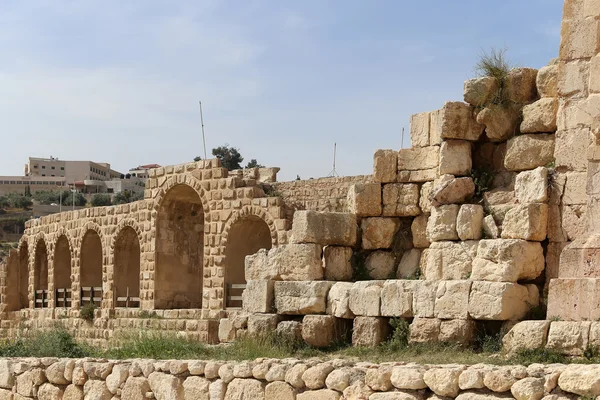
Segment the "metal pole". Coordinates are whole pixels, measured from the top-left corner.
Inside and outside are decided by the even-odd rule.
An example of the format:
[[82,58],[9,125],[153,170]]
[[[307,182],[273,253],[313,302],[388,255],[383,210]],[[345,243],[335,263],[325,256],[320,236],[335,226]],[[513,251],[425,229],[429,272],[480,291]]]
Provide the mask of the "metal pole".
[[336,152],[337,144],[338,143],[334,142],[334,149],[333,166],[333,170],[335,173],[336,167]]
[[205,134],[204,128],[203,115],[201,101],[199,101],[200,112],[201,120],[202,136],[203,140],[204,154],[204,158],[206,161],[207,157],[206,149]]
[[402,129],[401,144],[401,149],[403,149],[404,141],[404,126]]
[[62,212],[62,192],[64,191],[60,190],[59,199],[59,212]]

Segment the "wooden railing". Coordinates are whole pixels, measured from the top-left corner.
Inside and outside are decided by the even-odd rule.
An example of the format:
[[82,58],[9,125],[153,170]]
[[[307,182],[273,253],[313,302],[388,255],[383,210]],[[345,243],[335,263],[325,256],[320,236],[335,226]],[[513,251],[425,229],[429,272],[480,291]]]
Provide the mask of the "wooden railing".
[[47,308],[48,306],[48,290],[35,290],[35,308]]
[[227,284],[226,289],[226,308],[242,308],[242,294],[246,287],[246,283],[242,284]]
[[65,308],[71,307],[72,303],[72,289],[70,288],[60,288],[55,290],[55,307],[58,308],[60,307]]
[[115,302],[115,307],[135,308],[139,308],[140,306],[140,298],[131,296],[130,297],[129,288],[128,286],[126,292],[126,297],[116,297]]
[[91,304],[92,303],[98,306],[101,304],[102,298],[102,287],[82,287],[80,293],[80,305],[83,306],[87,304]]

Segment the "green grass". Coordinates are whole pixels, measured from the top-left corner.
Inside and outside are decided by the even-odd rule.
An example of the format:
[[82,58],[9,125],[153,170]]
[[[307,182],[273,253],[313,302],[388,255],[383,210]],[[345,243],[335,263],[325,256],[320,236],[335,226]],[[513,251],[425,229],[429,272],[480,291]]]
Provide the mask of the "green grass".
[[14,340],[6,341],[0,344],[0,357],[54,357],[77,358],[92,356],[98,353],[96,350],[84,344],[77,343],[71,335],[63,328],[56,328],[51,330],[28,335]]

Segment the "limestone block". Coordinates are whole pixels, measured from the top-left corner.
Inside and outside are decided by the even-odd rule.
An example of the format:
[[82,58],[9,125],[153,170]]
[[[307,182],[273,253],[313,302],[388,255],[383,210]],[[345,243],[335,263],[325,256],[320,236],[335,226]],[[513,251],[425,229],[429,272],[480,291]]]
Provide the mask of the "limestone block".
[[[600,316],[600,311],[597,306],[598,302],[600,289],[599,286],[600,280],[596,278],[561,278],[557,279],[552,279],[549,284],[547,318],[558,318],[569,321],[576,320],[597,320]],[[565,258],[572,252],[569,245],[563,251],[559,275],[576,275],[573,272],[579,273],[579,271],[564,271],[564,269],[571,269],[569,265],[565,265]],[[574,260],[575,266],[580,267],[580,262],[578,258]],[[587,273],[593,275],[593,269],[589,269]],[[585,270],[580,272],[586,273]]]
[[424,381],[435,394],[439,396],[456,397],[460,390],[458,383],[459,377],[463,369],[464,368],[433,368],[428,370],[424,374]]
[[291,244],[281,245],[270,250],[268,254],[268,261],[270,269],[279,271],[279,275],[282,280],[296,280],[300,281],[309,280],[319,280],[323,279],[322,248],[320,244],[314,244],[309,243],[305,244]]
[[296,398],[298,400],[340,400],[340,394],[336,391],[328,389],[321,389],[319,390],[309,390],[305,392],[298,394]]
[[558,98],[543,98],[523,108],[523,120],[521,123],[520,129],[522,133],[541,133],[556,132],[557,127]]
[[268,384],[265,389],[265,400],[296,400],[296,394],[294,388],[287,383],[279,381],[275,381]]
[[433,343],[437,342],[440,332],[441,320],[434,318],[414,318],[410,326],[409,343]]
[[323,245],[333,245],[352,246],[356,243],[357,235],[357,229],[356,216],[350,213],[320,212],[305,210],[294,212],[292,231],[292,243],[317,243]]
[[463,204],[460,208],[457,217],[457,233],[461,241],[472,240],[477,240],[481,239],[483,228],[484,211],[482,205],[470,204]]
[[432,202],[433,206],[445,205],[465,202],[472,197],[475,191],[475,186],[472,178],[468,177],[461,178],[457,178],[445,179],[435,186],[431,194]]
[[429,218],[429,214],[425,214],[415,217],[411,225],[411,231],[413,240],[413,244],[415,248],[425,248],[429,247],[430,243],[427,237],[427,227]]
[[412,317],[413,315],[412,307],[414,286],[412,281],[402,280],[387,280],[383,285],[381,292],[381,315],[389,317]]
[[276,264],[268,262],[268,250],[264,249],[260,249],[256,254],[246,256],[245,261],[245,278],[247,281],[254,280],[274,280],[279,279],[279,272]]
[[459,238],[456,229],[456,221],[460,205],[443,205],[436,207],[432,207],[430,216],[427,225],[427,238],[430,242],[434,242],[448,240],[458,240]]
[[558,379],[558,386],[563,392],[574,393],[580,396],[591,397],[597,397],[600,393],[600,366],[596,365],[581,365],[573,364],[567,366],[561,373]]
[[302,389],[306,386],[302,378],[303,374],[307,371],[309,367],[301,362],[300,364],[296,364],[287,370],[284,378],[286,382],[296,389]]
[[436,242],[431,244],[430,248],[423,251],[423,255],[421,259],[421,271],[426,280],[453,280],[466,279],[471,275],[472,263],[477,251],[477,242],[473,241],[468,242]]
[[362,241],[362,249],[387,249],[391,248],[393,242],[394,236],[397,232],[400,226],[399,219],[391,218],[375,217],[377,218],[365,218],[361,221]]
[[526,134],[520,135],[508,140],[506,149],[506,153],[504,161],[505,168],[511,171],[520,171],[533,169],[540,166],[545,166],[554,160],[554,134]]
[[372,389],[376,391],[381,391],[385,392],[390,390],[392,387],[391,381],[391,377],[392,369],[388,366],[381,366],[378,368],[371,368],[367,369],[365,377],[365,383]]
[[381,293],[383,285],[383,281],[360,281],[354,283],[352,289],[350,290],[349,305],[350,310],[357,316],[380,316]]
[[420,189],[419,206],[422,212],[427,214],[430,213],[431,205],[432,207],[430,196],[433,189],[434,184],[433,180],[429,182],[426,182],[422,184]]
[[566,174],[566,180],[562,199],[562,203],[566,205],[586,205],[588,200],[588,196],[586,192],[586,187],[587,173],[583,172],[571,172]]
[[342,339],[348,332],[347,326],[344,322],[345,320],[339,319],[329,315],[307,315],[303,317],[302,326],[302,337],[307,344],[316,347],[327,347],[336,341]]
[[273,303],[273,294],[274,282],[269,280],[253,280],[247,282],[246,288],[242,294],[242,306],[245,311],[252,313],[267,313],[271,312]]
[[600,81],[599,77],[600,71],[600,57],[597,55],[591,59],[590,64],[590,70],[589,91],[592,93],[596,93],[600,92]]
[[506,79],[506,93],[508,98],[515,103],[525,104],[535,100],[537,96],[537,92],[536,81],[538,70],[530,68],[515,68],[510,71]]
[[[203,377],[195,376],[191,376],[186,378],[183,384],[184,392],[184,396],[185,400],[190,400],[194,399],[201,400],[209,400],[209,391],[210,381]],[[141,395],[144,396],[145,392]],[[123,396],[124,399],[128,398]]]
[[401,260],[397,268],[396,277],[398,279],[411,279],[415,277],[419,272],[422,249],[414,248],[410,250],[403,253]]
[[561,207],[562,227],[567,237],[567,240],[572,241],[582,236],[587,232],[586,225],[587,205],[564,205]]
[[381,280],[394,278],[396,275],[396,259],[392,252],[378,250],[368,255],[365,261],[365,267],[371,279]]
[[349,319],[354,318],[354,313],[350,310],[349,305],[350,292],[353,286],[353,283],[347,282],[338,282],[333,284],[328,294],[327,307],[327,314],[340,318],[345,318]]
[[[37,395],[38,399],[43,400],[49,400],[62,399],[64,392],[60,388],[49,383],[43,383],[37,391]],[[89,393],[87,398],[95,398],[92,393]]]
[[325,381],[326,386],[328,389],[335,390],[341,392],[349,386],[351,375],[353,372],[351,368],[334,369],[327,377]]
[[502,227],[502,238],[507,239],[523,239],[533,241],[542,241],[546,239],[548,222],[548,205],[536,203],[534,204],[526,204],[517,206],[507,212]]
[[419,207],[419,186],[415,184],[387,184],[383,186],[383,216],[397,216],[401,217],[416,216],[422,213]]
[[353,346],[359,346],[374,347],[379,345],[386,339],[390,332],[390,327],[386,318],[378,317],[356,317],[353,323],[352,342]]
[[227,385],[227,389],[224,400],[254,399],[263,399],[265,390],[264,383],[254,379],[242,379],[236,378]]
[[[151,389],[157,400],[178,399],[184,399],[184,389],[181,380],[174,376],[168,374],[157,372],[152,372],[148,378]],[[86,392],[86,398],[101,398],[99,397],[93,397],[89,395],[85,388],[91,383],[101,383],[103,387],[105,382],[89,380],[84,387],[84,392]]]
[[557,85],[558,65],[548,65],[540,69],[536,78],[536,83],[538,94],[543,98],[547,98],[558,97]]
[[351,280],[353,272],[351,262],[352,255],[353,251],[351,247],[333,246],[325,246],[323,253],[323,261],[325,277],[326,280],[335,281],[346,281]]
[[550,325],[550,321],[522,321],[514,325],[506,335],[502,338],[503,347],[504,351],[510,354],[516,353],[520,350],[525,349],[530,350],[543,348],[546,344]]
[[252,336],[266,336],[270,334],[275,331],[280,320],[279,316],[275,314],[251,314],[248,319],[248,334]]
[[499,238],[500,234],[498,226],[497,226],[495,221],[493,215],[488,215],[484,217],[482,225],[483,231],[485,235],[485,237],[494,239]]
[[515,185],[515,195],[520,204],[535,203],[543,203],[548,202],[549,197],[548,194],[548,169],[544,167],[539,167],[533,170],[521,172],[516,176]]
[[405,149],[401,149],[398,153],[398,171],[419,171],[437,168],[439,160],[440,146],[429,146],[427,147],[418,147]]
[[430,112],[425,112],[423,113],[415,114],[410,116],[410,131],[411,143],[412,147],[424,147],[429,146],[429,138],[430,116]]
[[233,320],[228,318],[220,319],[218,332],[219,342],[231,342],[235,339],[236,331],[237,331],[233,325]]
[[581,356],[588,345],[591,322],[587,321],[582,321],[578,322],[572,321],[551,321],[546,347],[548,349],[554,350],[564,354],[575,356]]
[[393,150],[377,150],[374,155],[374,166],[373,181],[383,183],[396,182],[398,166],[398,153]]
[[441,320],[440,333],[438,338],[440,342],[451,343],[455,343],[463,345],[467,345],[472,342],[475,334],[476,327],[474,321],[465,319],[457,319],[453,320]]
[[351,185],[348,189],[347,198],[347,204],[348,212],[355,214],[359,217],[380,216],[382,212],[382,189],[380,183],[360,183]]
[[326,310],[327,296],[333,282],[323,281],[280,281],[275,283],[274,288],[275,307],[278,314],[283,314],[300,315],[324,313]]
[[477,141],[483,132],[483,126],[476,122],[474,110],[469,104],[461,102],[447,102],[441,111],[441,139],[456,139],[473,141]]
[[471,281],[464,281],[456,280],[454,281],[443,281],[439,282],[436,294],[434,314],[436,318],[445,319],[466,319],[468,316],[469,294],[471,286]]
[[498,85],[498,80],[492,77],[481,77],[470,79],[464,82],[464,100],[471,105],[477,107],[483,106],[496,96],[499,88]]
[[539,293],[536,285],[520,285],[515,283],[475,281],[472,286],[469,298],[468,311],[470,317],[476,320],[518,320],[523,318],[531,308],[539,305]]
[[393,367],[391,378],[392,385],[398,389],[409,390],[420,390],[428,388],[426,384],[423,379],[424,370],[420,368],[416,367],[404,366]]
[[302,339],[302,326],[301,322],[295,321],[282,321],[278,323],[276,331],[278,337],[282,337],[287,339],[291,341],[300,340]]
[[474,367],[464,370],[461,374],[459,378],[459,386],[461,390],[476,389],[481,389],[485,388],[483,381],[484,374],[485,370]]
[[559,64],[557,88],[558,89],[559,97],[583,97],[587,96],[590,68],[591,63],[586,60],[575,60],[573,61]]
[[515,239],[495,239],[491,240],[480,240],[477,251],[477,258],[473,261],[473,265],[471,278],[474,280],[508,282],[516,282],[522,280],[532,280],[537,278],[544,270],[545,265],[544,252],[541,243]]
[[440,149],[439,164],[439,174],[442,175],[447,174],[459,176],[469,175],[472,168],[472,151],[470,142],[463,140],[450,140],[442,142]]
[[443,109],[441,109],[430,112],[430,136],[429,134],[430,145],[434,146],[435,145],[440,145],[442,141],[442,137],[443,115],[444,114]]
[[477,116],[477,122],[485,126],[485,133],[488,139],[492,142],[502,142],[514,136],[518,131],[521,114],[520,106],[510,106],[496,105],[492,104],[483,109]]
[[438,282],[420,280],[412,281],[413,293],[413,304],[412,306],[414,317],[431,318],[434,316],[434,312],[436,297]]

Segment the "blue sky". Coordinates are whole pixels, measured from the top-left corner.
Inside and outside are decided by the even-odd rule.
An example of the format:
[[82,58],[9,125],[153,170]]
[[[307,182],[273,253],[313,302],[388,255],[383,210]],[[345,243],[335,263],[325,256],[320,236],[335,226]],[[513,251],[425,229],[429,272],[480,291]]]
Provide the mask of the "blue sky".
[[517,65],[539,68],[558,55],[562,0],[506,0],[499,2],[476,0],[361,0],[281,0],[191,1],[115,0],[91,1],[59,0],[2,0],[0,6],[0,130],[5,148],[0,159],[0,175],[21,175],[28,156],[54,156],[62,159],[91,160],[111,163],[114,169],[123,171],[141,164],[156,163],[166,165],[186,162],[203,153],[197,100],[203,101],[208,150],[226,142],[239,148],[246,161],[255,158],[262,164],[281,167],[280,180],[326,176],[331,170],[333,143],[338,145],[337,171],[342,175],[371,174],[373,151],[382,148],[400,149],[402,126],[406,131],[404,147],[408,146],[409,115],[440,108],[446,100],[462,100],[462,82],[474,75],[473,66],[482,50],[507,47],[509,59]]

